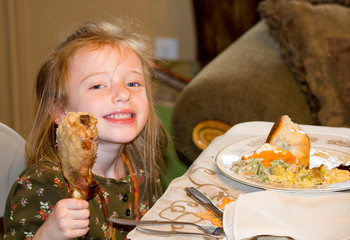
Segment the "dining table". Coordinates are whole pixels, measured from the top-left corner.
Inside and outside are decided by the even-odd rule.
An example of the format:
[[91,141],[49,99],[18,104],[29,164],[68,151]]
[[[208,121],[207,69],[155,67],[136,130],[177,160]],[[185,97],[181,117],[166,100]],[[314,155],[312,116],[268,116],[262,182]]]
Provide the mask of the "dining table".
[[[226,210],[224,206],[236,201],[244,195],[260,194],[264,192],[274,192],[274,190],[238,181],[229,176],[217,166],[218,156],[226,149],[236,144],[238,148],[244,149],[244,144],[251,144],[252,148],[263,144],[271,129],[274,123],[262,121],[251,121],[237,124],[233,126],[224,134],[215,138],[201,153],[191,165],[184,175],[174,179],[169,185],[164,193],[154,205],[142,218],[142,220],[177,221],[198,223],[208,225],[220,225],[210,212],[186,194],[185,188],[189,187],[193,187],[201,191],[206,195],[217,205]],[[340,127],[331,127],[308,125],[304,125],[300,124],[301,128],[310,136],[311,148],[316,141],[324,141],[327,146],[333,146],[346,154],[350,154],[350,128]],[[128,234],[128,238],[133,240],[144,239],[212,239],[206,237],[194,235],[192,236],[170,235],[166,236],[141,232],[135,228]],[[335,192],[341,197],[349,197],[350,191],[348,187],[337,190],[316,192],[316,196],[320,197],[331,194]],[[195,231],[184,226],[161,225],[155,226],[158,230],[167,231]],[[279,236],[266,234],[259,236],[252,236],[251,239],[293,239],[288,234]],[[223,239],[234,239],[233,236],[227,236]],[[313,197],[311,192],[304,193]],[[344,220],[349,221],[350,215]],[[223,218],[228,218],[227,213]],[[278,193],[284,191],[277,190]],[[350,239],[350,232],[348,238],[345,239]],[[346,211],[350,211],[348,207]]]

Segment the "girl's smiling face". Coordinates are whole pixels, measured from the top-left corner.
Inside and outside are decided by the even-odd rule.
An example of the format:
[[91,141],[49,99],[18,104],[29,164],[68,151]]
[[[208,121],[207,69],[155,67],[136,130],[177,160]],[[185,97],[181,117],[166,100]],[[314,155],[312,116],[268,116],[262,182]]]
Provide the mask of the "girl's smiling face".
[[126,48],[115,48],[106,46],[100,49],[94,50],[83,48],[76,52],[70,62],[69,69],[69,104],[66,111],[87,112],[95,115],[98,120],[98,124],[99,142],[103,141],[117,143],[126,143],[132,141],[143,129],[147,121],[149,110],[142,63],[138,56],[132,51]]

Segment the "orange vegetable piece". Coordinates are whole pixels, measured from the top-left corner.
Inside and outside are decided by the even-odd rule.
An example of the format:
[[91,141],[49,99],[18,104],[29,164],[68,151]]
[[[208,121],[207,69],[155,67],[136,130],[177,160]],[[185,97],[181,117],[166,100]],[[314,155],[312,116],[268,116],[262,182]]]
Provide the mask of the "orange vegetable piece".
[[256,152],[248,157],[249,158],[243,158],[245,159],[258,158],[263,159],[262,162],[263,165],[268,168],[271,166],[271,161],[281,159],[285,162],[287,163],[294,164],[296,163],[296,159],[294,155],[291,152],[278,148],[277,149],[261,151],[262,152]]
[[[204,220],[210,220],[213,225],[218,227],[222,227],[222,220],[220,219],[214,214],[208,210],[204,211],[206,212],[200,212],[192,213],[196,216]],[[226,204],[227,204],[236,200],[237,199],[232,199],[228,197],[224,197],[222,200],[222,202],[220,205],[216,205],[221,209],[224,210]]]

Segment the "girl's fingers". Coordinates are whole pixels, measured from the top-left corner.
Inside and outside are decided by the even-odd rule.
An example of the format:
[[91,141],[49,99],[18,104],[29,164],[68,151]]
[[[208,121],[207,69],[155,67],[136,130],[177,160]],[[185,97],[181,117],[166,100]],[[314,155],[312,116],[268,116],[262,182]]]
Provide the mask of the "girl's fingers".
[[61,222],[59,224],[59,229],[69,232],[69,231],[74,230],[84,229],[89,227],[89,219],[85,219],[83,220],[72,220]]
[[87,234],[90,229],[91,228],[86,228],[84,229],[76,229],[71,231],[70,238],[75,238],[83,236]]
[[90,212],[88,206],[89,206],[88,202],[83,200],[77,199],[63,199],[56,203],[55,210],[56,218],[59,219],[63,219],[67,218],[72,219],[85,219],[89,218],[90,214]]
[[80,220],[89,219],[90,215],[90,211],[87,209],[82,209],[80,210],[69,210],[69,213],[71,217],[71,219],[78,220]]
[[89,225],[90,221],[89,218],[90,214],[88,202],[83,200],[77,199],[63,199],[58,201],[49,217],[39,229],[35,235],[35,239],[54,239],[71,239],[85,235],[89,230]]
[[87,209],[89,207],[89,203],[86,201],[81,199],[67,198],[69,199],[64,199],[64,201],[59,201],[58,203],[62,202],[66,208],[74,210],[75,209]]
[[70,223],[70,228],[73,230],[83,230],[87,228],[89,228],[89,219],[84,219],[86,220],[75,220]]
[[84,229],[73,229],[69,231],[64,233],[63,236],[63,238],[68,239],[73,239],[86,235],[90,229],[91,228],[86,228]]

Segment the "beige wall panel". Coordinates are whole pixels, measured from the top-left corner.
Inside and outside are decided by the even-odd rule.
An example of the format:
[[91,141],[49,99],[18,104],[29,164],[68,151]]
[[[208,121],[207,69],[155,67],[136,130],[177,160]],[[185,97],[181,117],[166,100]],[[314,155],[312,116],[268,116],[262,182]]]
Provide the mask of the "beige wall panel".
[[[9,69],[8,59],[7,38],[6,34],[0,34],[0,84],[1,82],[0,89],[0,102],[1,122],[8,125],[11,121],[11,114],[10,107],[8,99],[12,98],[11,97],[9,89],[9,74],[8,67]],[[0,3],[0,33],[6,33],[6,18],[5,5]]]
[[24,136],[26,130],[31,126],[31,119],[33,119],[33,111],[30,110],[33,108],[32,95],[32,79],[30,79],[27,69],[29,67],[27,55],[28,51],[28,44],[26,31],[27,31],[26,23],[27,17],[25,9],[26,3],[18,1],[8,1],[4,0],[2,2],[4,25],[4,53],[5,59],[1,58],[1,65],[5,68],[0,80],[1,88],[4,86],[7,88],[3,105],[7,106],[8,111],[4,113],[0,110],[0,121],[8,125]]
[[[102,19],[109,20],[114,17],[122,16],[133,17],[140,20],[152,38],[159,37],[167,37],[179,39],[179,60],[195,61],[195,30],[191,0],[100,0],[96,1],[88,0],[14,0],[8,1],[4,0],[0,11],[8,11],[8,17],[0,24],[1,30],[8,28],[6,37],[1,36],[1,51],[0,60],[1,70],[0,80],[1,88],[8,88],[8,81],[16,82],[17,87],[9,93],[1,89],[1,103],[0,122],[5,122],[25,137],[34,118],[34,108],[35,104],[33,86],[38,70],[45,58],[56,45],[61,33],[74,23],[94,19]],[[8,107],[10,103],[14,105],[15,110]],[[9,49],[7,55],[4,49]],[[8,67],[8,71],[1,71]],[[11,98],[11,94],[17,97]],[[10,66],[5,65],[9,62]]]

